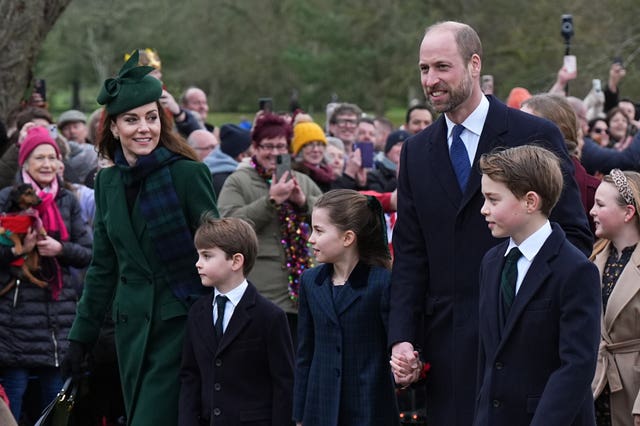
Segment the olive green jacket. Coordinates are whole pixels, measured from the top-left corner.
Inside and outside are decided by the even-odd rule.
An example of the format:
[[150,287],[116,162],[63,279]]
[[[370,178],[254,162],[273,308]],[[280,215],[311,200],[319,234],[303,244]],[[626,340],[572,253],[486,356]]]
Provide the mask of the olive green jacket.
[[[240,217],[251,222],[254,226],[259,242],[259,249],[254,268],[249,274],[249,278],[262,295],[288,313],[297,313],[297,308],[288,296],[288,270],[284,265],[285,255],[281,240],[280,221],[278,217],[278,210],[269,203],[269,187],[263,178],[251,166],[242,166],[227,178],[220,193],[218,204],[222,216]],[[307,175],[294,171],[295,176],[303,192],[306,196],[306,206],[309,223],[312,208],[316,200],[323,193],[318,187]]]

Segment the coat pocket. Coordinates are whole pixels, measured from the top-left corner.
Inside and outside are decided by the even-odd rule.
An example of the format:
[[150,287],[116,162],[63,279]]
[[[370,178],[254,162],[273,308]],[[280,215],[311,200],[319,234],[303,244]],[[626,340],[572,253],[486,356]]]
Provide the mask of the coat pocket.
[[161,320],[167,320],[178,317],[185,316],[187,315],[187,308],[182,302],[178,300],[174,300],[163,304],[160,308],[160,314]]

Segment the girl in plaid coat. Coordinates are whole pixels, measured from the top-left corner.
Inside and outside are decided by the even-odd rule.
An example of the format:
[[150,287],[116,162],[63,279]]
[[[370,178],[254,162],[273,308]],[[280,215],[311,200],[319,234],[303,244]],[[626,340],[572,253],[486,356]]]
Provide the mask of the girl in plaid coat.
[[376,199],[351,190],[333,190],[321,196],[316,203],[312,215],[313,232],[309,240],[317,260],[323,264],[303,273],[299,296],[298,346],[296,364],[294,395],[294,419],[298,425],[310,426],[355,425],[398,425],[399,419],[387,347],[387,322],[389,306],[390,272],[390,259],[385,232],[385,223],[381,206]]

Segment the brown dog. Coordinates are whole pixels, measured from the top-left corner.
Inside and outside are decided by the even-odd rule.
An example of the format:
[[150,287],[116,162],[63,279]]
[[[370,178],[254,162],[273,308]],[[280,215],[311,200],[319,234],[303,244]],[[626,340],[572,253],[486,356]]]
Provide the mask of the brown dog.
[[5,241],[9,240],[14,247],[14,253],[22,258],[12,263],[12,275],[14,276],[4,288],[0,289],[0,296],[4,295],[14,287],[17,279],[25,279],[43,288],[47,287],[47,282],[33,276],[40,271],[40,263],[39,254],[36,248],[29,252],[25,252],[23,242],[29,228],[34,227],[39,234],[39,238],[45,237],[46,233],[34,207],[40,204],[41,200],[30,184],[22,184],[15,187],[10,194],[11,203],[8,210],[11,213],[0,216],[0,236],[4,237]]

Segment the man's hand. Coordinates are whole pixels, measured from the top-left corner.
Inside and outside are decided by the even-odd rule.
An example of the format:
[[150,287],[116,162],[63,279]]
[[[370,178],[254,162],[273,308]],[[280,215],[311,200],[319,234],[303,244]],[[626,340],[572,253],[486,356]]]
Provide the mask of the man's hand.
[[395,344],[392,349],[392,354],[390,362],[395,382],[402,386],[408,386],[418,380],[420,374],[421,368],[420,362],[418,358],[418,354],[411,343],[407,342],[401,342]]

